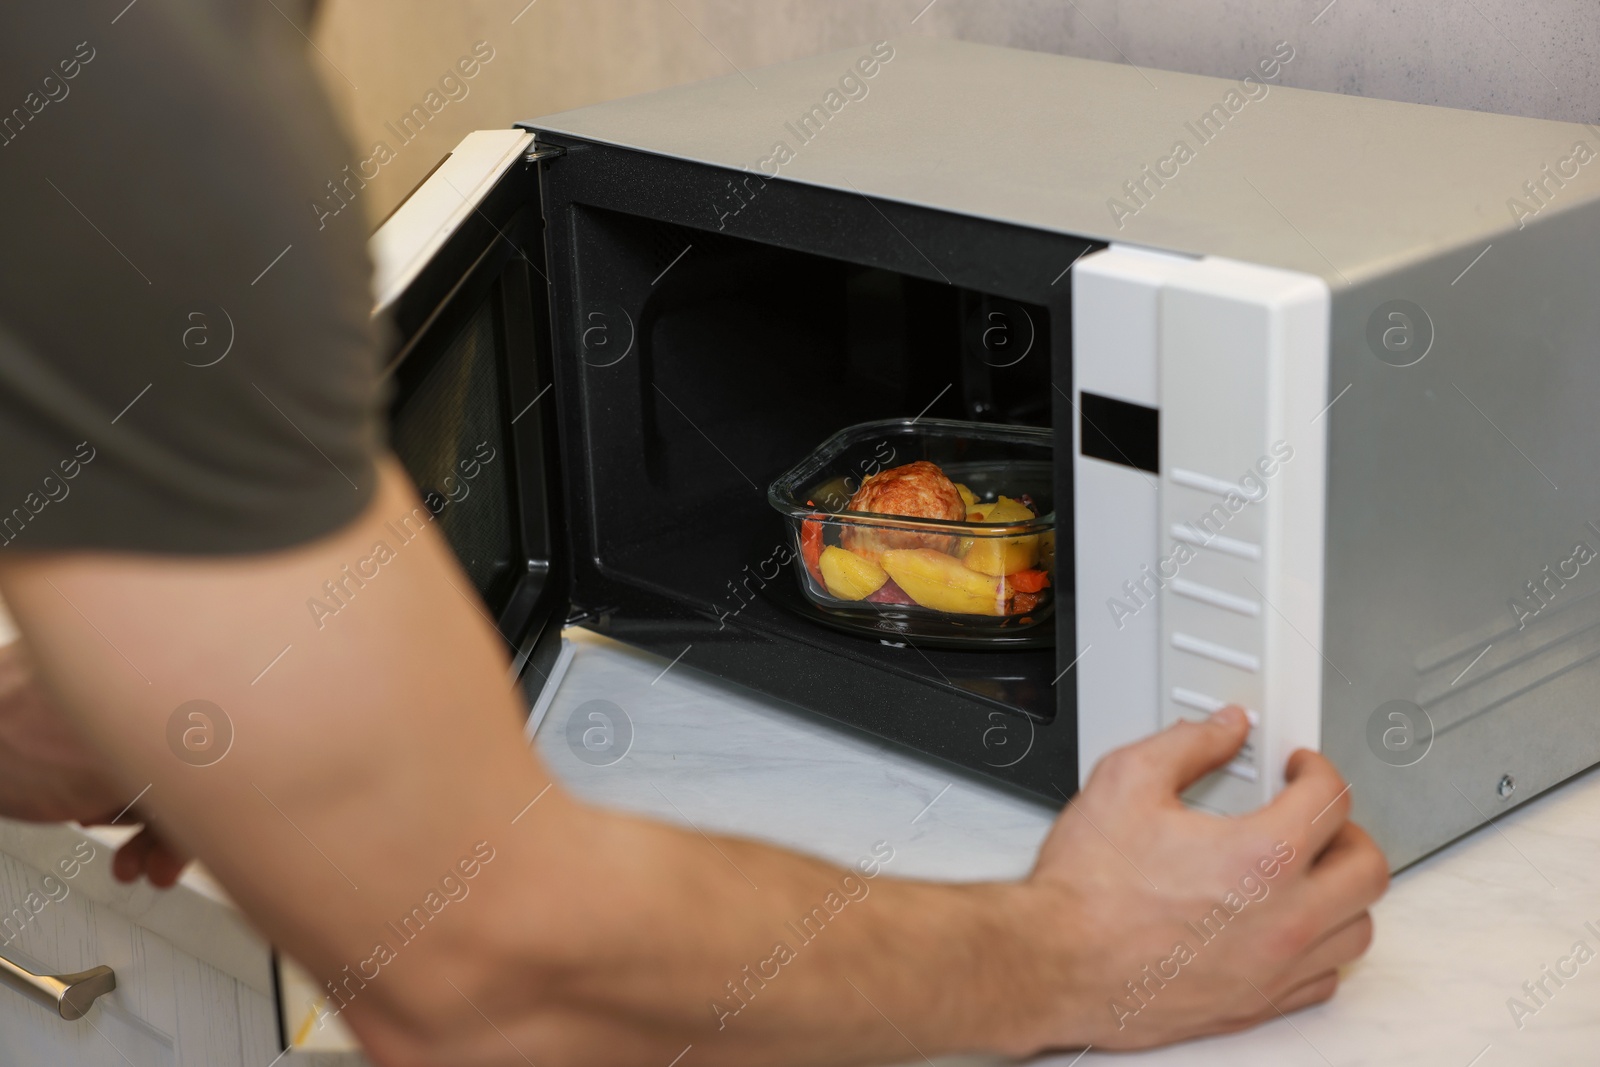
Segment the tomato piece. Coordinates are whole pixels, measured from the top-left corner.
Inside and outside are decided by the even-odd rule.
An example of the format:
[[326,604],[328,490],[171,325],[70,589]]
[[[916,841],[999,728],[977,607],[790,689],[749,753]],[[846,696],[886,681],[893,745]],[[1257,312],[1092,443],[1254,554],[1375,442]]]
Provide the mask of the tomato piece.
[[1021,593],[1038,593],[1050,584],[1048,574],[1042,570],[1034,569],[1025,569],[1006,576],[1007,583],[1015,590]]
[[1034,610],[1037,606],[1040,599],[1040,594],[1032,592],[1018,592],[1012,598],[1010,604],[1011,614],[1025,614]]
[[800,535],[801,554],[807,569],[818,584],[826,587],[820,567],[820,557],[823,547],[824,528],[822,522],[814,518],[803,519]]

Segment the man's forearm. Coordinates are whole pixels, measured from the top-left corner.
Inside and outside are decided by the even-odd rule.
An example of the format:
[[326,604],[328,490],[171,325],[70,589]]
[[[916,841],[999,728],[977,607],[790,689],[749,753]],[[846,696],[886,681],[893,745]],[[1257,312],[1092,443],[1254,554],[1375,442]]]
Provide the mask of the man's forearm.
[[[1039,946],[1024,944],[1025,910],[1039,906],[1027,887],[1014,885],[938,885],[891,878],[893,848],[880,844],[847,869],[755,842],[714,836],[574,806],[544,815],[565,825],[538,829],[588,844],[557,873],[536,851],[502,847],[497,856],[495,899],[481,904],[471,920],[481,928],[461,940],[489,950],[459,963],[462,998],[452,1005],[429,998],[423,980],[405,1032],[391,1031],[384,1019],[352,1010],[352,1022],[382,1055],[392,1050],[397,1063],[506,1063],[512,1048],[543,1066],[666,1062],[692,1044],[692,1063],[741,1065],[885,1063],[977,1048],[1027,1052],[1040,1028]],[[478,1012],[495,1022],[501,1033],[483,1028]],[[538,892],[515,892],[521,880]]]

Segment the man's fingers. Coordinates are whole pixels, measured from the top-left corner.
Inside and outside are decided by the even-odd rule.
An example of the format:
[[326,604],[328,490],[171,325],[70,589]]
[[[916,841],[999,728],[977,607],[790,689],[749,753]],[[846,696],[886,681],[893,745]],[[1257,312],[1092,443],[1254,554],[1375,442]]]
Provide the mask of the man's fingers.
[[1094,772],[1108,776],[1119,787],[1155,788],[1174,797],[1206,774],[1223,766],[1235,756],[1248,734],[1248,722],[1241,708],[1230,705],[1201,722],[1180,722],[1152,736],[1108,754]]
[[119,882],[131,883],[137,880],[145,870],[148,857],[155,846],[153,838],[149,836],[145,830],[140,830],[137,834],[122,845],[116,852],[113,862],[113,875]]
[[1367,910],[1387,889],[1389,878],[1387,860],[1369,834],[1355,823],[1345,823],[1336,837],[1312,867],[1309,876],[1296,889],[1303,903],[1310,906],[1330,926],[1339,925]]
[[1351,801],[1349,788],[1333,765],[1319,753],[1302,749],[1292,753],[1286,768],[1287,785],[1268,805],[1248,817],[1268,823],[1272,838],[1288,840],[1307,853],[1305,858],[1308,862],[1320,854],[1346,823]]
[[1338,986],[1339,978],[1337,970],[1328,970],[1269,996],[1266,991],[1259,988],[1245,995],[1249,998],[1247,1009],[1250,1013],[1232,1018],[1228,1022],[1206,1028],[1201,1034],[1226,1034],[1251,1029],[1303,1008],[1325,1001],[1332,997]]
[[171,889],[184,872],[184,867],[189,864],[189,858],[167,843],[164,838],[156,836],[155,841],[155,848],[150,849],[150,855],[143,867],[151,885],[158,889]]
[[1338,987],[1339,977],[1337,971],[1331,969],[1289,989],[1272,1000],[1267,1012],[1259,1020],[1265,1022],[1295,1011],[1327,1000],[1332,997]]
[[158,843],[149,855],[146,867],[146,873],[151,884],[158,888],[169,888],[177,882],[188,861],[163,843]]
[[1337,927],[1309,949],[1303,957],[1294,963],[1277,986],[1285,990],[1292,990],[1309,981],[1352,962],[1363,954],[1371,944],[1374,928],[1370,914],[1365,911]]
[[135,882],[143,874],[156,888],[170,888],[177,881],[189,859],[169,846],[153,828],[146,826],[119,848],[113,860],[113,873],[117,880],[127,883]]

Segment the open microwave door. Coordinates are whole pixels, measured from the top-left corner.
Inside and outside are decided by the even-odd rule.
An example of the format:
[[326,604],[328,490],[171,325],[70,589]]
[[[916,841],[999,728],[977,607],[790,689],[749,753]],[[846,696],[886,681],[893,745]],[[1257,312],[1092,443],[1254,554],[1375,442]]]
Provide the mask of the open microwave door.
[[483,608],[511,649],[513,677],[522,679],[537,712],[561,661],[560,631],[568,606],[548,308],[537,167],[531,133],[514,129],[473,132],[425,178],[377,230],[369,244],[374,263],[374,316],[385,320],[392,343],[385,370],[390,382],[389,443],[414,480],[427,509],[438,522],[474,588],[461,591]]
[[542,214],[532,134],[516,129],[473,132],[437,166],[381,225],[368,244],[374,263],[374,316],[384,320],[391,344],[385,370],[390,386],[389,444],[414,479],[427,510],[439,524],[474,589],[461,591],[488,615],[511,650],[513,678],[521,678],[537,718],[563,664],[560,631],[567,614],[569,593],[563,532]]
[[[381,225],[368,243],[374,266],[374,317],[384,324],[389,398],[388,442],[415,482],[427,514],[392,520],[395,537],[408,538],[423,523],[438,523],[472,586],[457,590],[496,626],[511,656],[511,681],[524,687],[530,737],[539,724],[572,654],[560,636],[570,599],[555,418],[546,270],[536,154],[531,133],[515,129],[473,132],[445,157]],[[275,971],[284,1062],[364,1064],[357,1042],[337,1018],[339,1004],[294,963],[280,956]]]

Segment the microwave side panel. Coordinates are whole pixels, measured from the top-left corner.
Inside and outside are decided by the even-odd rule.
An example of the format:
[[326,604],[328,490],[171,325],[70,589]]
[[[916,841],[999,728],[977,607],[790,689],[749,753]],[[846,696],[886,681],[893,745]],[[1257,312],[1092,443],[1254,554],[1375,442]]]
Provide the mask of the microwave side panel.
[[[1324,749],[1352,784],[1353,814],[1400,868],[1600,761],[1596,708],[1600,687],[1600,365],[1600,204],[1572,201],[1480,245],[1464,246],[1334,291],[1330,379],[1327,567],[1323,681]],[[1525,845],[1530,863],[1549,869],[1537,850]]]

